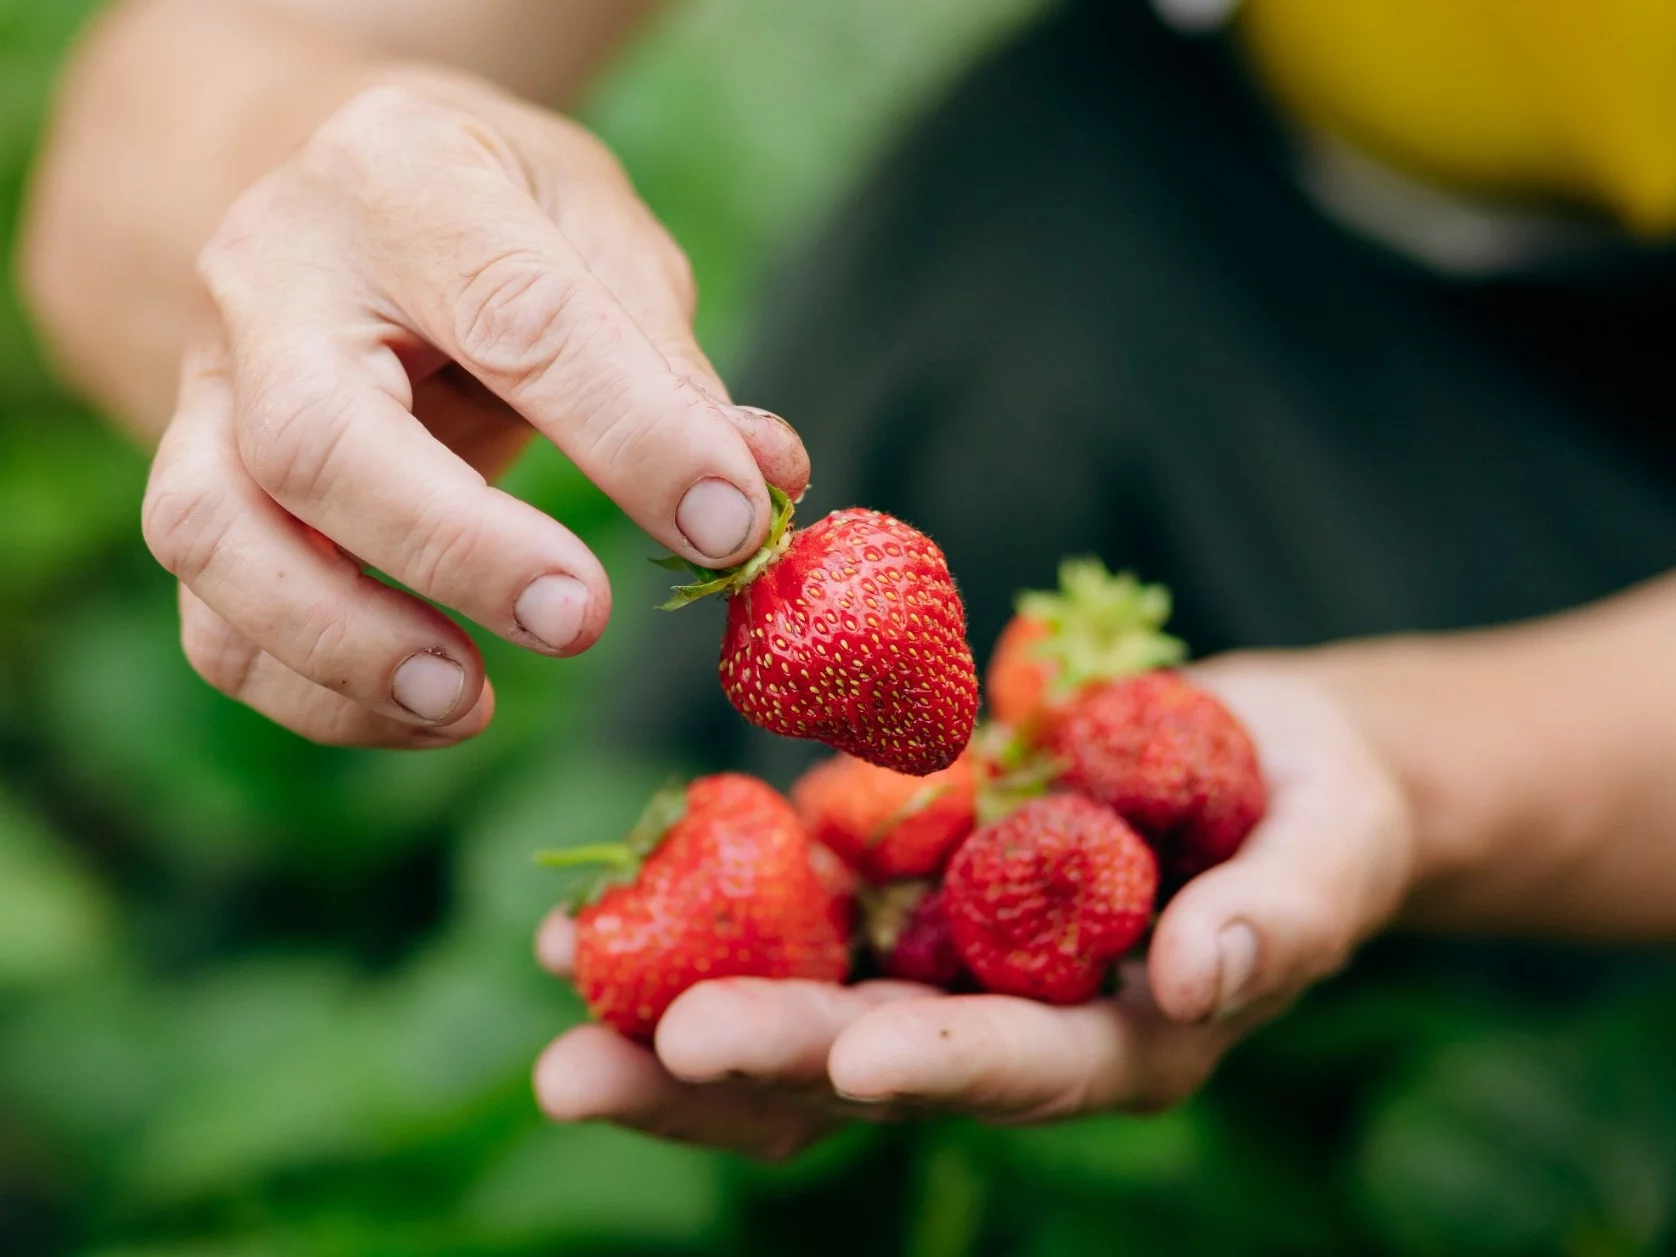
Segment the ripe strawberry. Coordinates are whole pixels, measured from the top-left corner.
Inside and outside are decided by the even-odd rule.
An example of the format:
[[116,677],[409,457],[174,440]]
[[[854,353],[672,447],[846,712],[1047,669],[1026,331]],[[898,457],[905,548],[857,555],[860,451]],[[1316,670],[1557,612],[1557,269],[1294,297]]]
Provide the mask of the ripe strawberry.
[[606,862],[618,882],[577,914],[574,982],[595,1015],[628,1037],[649,1042],[661,1015],[678,995],[700,981],[734,975],[840,981],[847,975],[849,950],[832,916],[832,899],[811,865],[811,846],[791,806],[768,785],[740,774],[721,774],[659,793],[625,842],[545,853],[543,862],[558,866]]
[[665,607],[671,609],[711,593],[727,593],[729,606],[718,673],[729,700],[748,721],[785,736],[817,740],[873,764],[919,777],[948,767],[968,744],[977,711],[977,680],[961,601],[941,550],[920,532],[886,514],[860,509],[836,511],[804,529],[790,531],[791,503],[775,489],[775,519],[767,545],[745,565],[717,573],[702,570],[699,583],[679,588]]
[[987,990],[1059,1004],[1079,1003],[1095,995],[1110,967],[1136,943],[1148,927],[1159,881],[1156,858],[1141,838],[1110,809],[1076,794],[1060,794],[1031,799],[1006,817],[973,833],[955,854],[945,878],[944,887],[952,937],[962,961]]
[[952,938],[944,888],[925,881],[903,881],[887,886],[871,896],[866,917],[867,939],[886,976],[952,990],[966,973]]
[[1132,573],[1110,574],[1097,558],[1067,560],[1060,565],[1058,592],[1031,591],[1019,596],[1016,614],[1006,627],[993,650],[985,680],[988,708],[993,719],[1027,735],[1035,731],[1043,717],[1091,683],[1181,662],[1186,653],[1182,641],[1161,632],[1170,612],[1170,595],[1162,585],[1141,585]]
[[1267,797],[1254,746],[1246,731],[1221,703],[1174,672],[1153,672],[1088,689],[1050,723],[1045,740],[1049,753],[1063,763],[1061,783],[1111,807],[1151,841],[1167,871],[1182,881],[1232,856],[1265,812]]
[[826,845],[812,840],[809,845],[809,861],[827,899],[829,916],[840,936],[846,939],[850,937],[854,923],[858,879],[854,870]]
[[939,870],[954,847],[973,828],[976,782],[971,757],[967,752],[947,768],[923,777],[912,777],[841,755],[812,767],[792,786],[791,799],[812,838],[833,850],[871,883],[926,876]]

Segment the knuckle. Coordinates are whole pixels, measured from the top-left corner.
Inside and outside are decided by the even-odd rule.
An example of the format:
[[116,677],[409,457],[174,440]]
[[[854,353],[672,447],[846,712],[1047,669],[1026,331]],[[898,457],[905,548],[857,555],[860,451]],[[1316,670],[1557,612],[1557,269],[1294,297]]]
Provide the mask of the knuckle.
[[404,85],[382,84],[365,89],[346,101],[317,128],[306,147],[309,158],[330,171],[340,170],[344,164],[357,171],[379,164],[400,148],[402,138],[411,132],[416,122],[425,120],[438,107],[419,92]]
[[189,664],[204,681],[223,694],[236,699],[242,695],[248,685],[260,653],[255,645],[235,632],[217,617],[200,614],[183,618],[181,638],[182,650]]
[[557,121],[564,166],[571,177],[613,186],[632,192],[632,182],[622,161],[608,144],[592,131],[578,123],[561,117]]
[[198,282],[220,311],[233,306],[248,288],[252,268],[263,247],[262,241],[271,233],[276,201],[274,182],[272,176],[259,182],[240,195],[225,212],[213,231],[195,255],[194,268]]
[[352,671],[352,646],[350,624],[341,607],[334,603],[322,600],[305,609],[294,630],[289,656],[296,660],[295,670],[323,688],[343,693],[356,687]]
[[262,488],[280,501],[317,500],[330,492],[341,444],[347,435],[353,391],[336,387],[325,377],[304,372],[273,370],[241,391],[238,429],[240,450],[247,469]]
[[150,551],[161,566],[189,586],[200,579],[213,562],[223,539],[225,527],[217,497],[199,487],[159,477],[148,487],[142,503],[141,520],[142,535]]
[[691,261],[687,254],[666,231],[661,231],[663,243],[659,251],[659,257],[673,295],[684,318],[690,321],[696,313],[699,295],[696,276]]
[[455,510],[448,504],[434,502],[420,510],[413,534],[410,565],[404,579],[416,589],[436,596],[451,584],[450,573],[474,571],[482,566],[486,535],[484,522],[478,512]]
[[595,469],[610,469],[620,476],[634,475],[637,469],[656,466],[684,469],[671,478],[685,482],[684,471],[702,460],[698,442],[704,429],[694,422],[709,403],[694,389],[685,387],[671,403],[654,408],[635,404],[631,379],[605,377],[595,382],[593,395],[576,400],[577,425],[573,433],[574,455],[580,464]]
[[581,285],[565,276],[547,260],[525,251],[513,251],[498,255],[468,275],[454,304],[456,344],[473,367],[516,388],[523,387],[552,365],[563,350],[580,301]]

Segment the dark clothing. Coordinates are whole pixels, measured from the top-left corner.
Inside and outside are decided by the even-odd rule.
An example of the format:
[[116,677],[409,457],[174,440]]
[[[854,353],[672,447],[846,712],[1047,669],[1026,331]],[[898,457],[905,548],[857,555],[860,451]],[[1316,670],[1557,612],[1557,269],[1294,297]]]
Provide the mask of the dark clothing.
[[[1020,587],[1050,585],[1059,556],[1087,551],[1174,587],[1178,630],[1200,655],[1235,647],[1307,644],[1352,635],[1490,624],[1575,606],[1676,565],[1676,266],[1652,255],[1636,270],[1464,284],[1425,273],[1330,225],[1291,181],[1282,144],[1220,41],[1184,39],[1163,29],[1142,4],[1107,2],[1067,6],[980,66],[884,162],[771,299],[762,342],[736,394],[787,416],[806,437],[816,475],[803,517],[855,503],[898,513],[944,546],[965,595],[981,662]],[[711,682],[716,621],[688,612],[660,630],[661,661],[644,678],[678,714],[680,745],[718,763],[739,763],[746,735],[757,766],[782,779],[809,749],[748,735]]]

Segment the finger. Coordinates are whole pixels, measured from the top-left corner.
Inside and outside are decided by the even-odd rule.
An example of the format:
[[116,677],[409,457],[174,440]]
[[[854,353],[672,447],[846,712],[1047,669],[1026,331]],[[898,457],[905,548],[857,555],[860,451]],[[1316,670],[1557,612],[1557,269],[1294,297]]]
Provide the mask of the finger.
[[1185,1026],[1169,1022],[1141,1000],[1106,1000],[1066,1009],[1004,996],[965,996],[887,1004],[866,1014],[839,1037],[828,1062],[832,1083],[840,1094],[861,1102],[886,1102],[953,1110],[1001,1122],[1038,1121],[1115,1108],[1146,1111],[1172,1103],[1202,1083],[1237,1032],[1231,1025]]
[[212,686],[280,725],[312,741],[325,745],[403,749],[444,748],[475,736],[488,726],[494,711],[494,691],[485,679],[472,707],[448,724],[430,727],[388,717],[305,679],[256,646],[183,585],[180,592],[183,652],[195,670]]
[[597,559],[568,529],[535,508],[487,484],[483,476],[434,438],[411,412],[408,385],[391,352],[361,332],[332,324],[333,312],[310,307],[278,322],[235,326],[237,437],[241,459],[256,483],[282,507],[397,581],[516,643],[550,655],[575,655],[596,641],[610,615],[610,585]]
[[416,178],[441,183],[427,193],[404,188],[397,208],[374,206],[382,224],[368,263],[386,298],[411,322],[412,330],[465,367],[546,435],[650,534],[690,560],[716,568],[741,561],[760,546],[768,525],[769,503],[761,471],[722,400],[694,386],[647,335],[574,244],[535,203],[497,170],[451,167],[439,172],[416,170]]
[[[1160,1009],[1181,1022],[1232,1016],[1262,1004],[1284,1005],[1303,987],[1344,967],[1356,945],[1390,918],[1407,883],[1403,806],[1384,774],[1367,762],[1353,731],[1339,729],[1337,712],[1315,705],[1294,687],[1274,709],[1297,729],[1258,729],[1271,791],[1270,811],[1233,859],[1189,881],[1161,914],[1148,952],[1153,992]],[[1239,694],[1227,694],[1237,711]]]
[[559,1122],[608,1121],[660,1137],[777,1160],[788,1157],[832,1129],[832,1120],[760,1088],[694,1085],[672,1077],[650,1051],[600,1026],[586,1025],[564,1034],[543,1052],[533,1072],[538,1103],[549,1117]]
[[[216,370],[190,370],[183,375],[180,405],[154,463],[143,520],[146,539],[159,561],[258,654],[272,658],[305,679],[391,721],[441,726],[455,723],[475,706],[483,683],[481,658],[466,633],[433,608],[362,573],[357,563],[311,536],[306,528],[272,501],[246,474],[230,435],[231,396],[223,376]],[[311,712],[338,711],[339,705],[309,700]],[[197,640],[217,643],[220,631],[206,627]],[[288,708],[302,691],[286,685]],[[264,663],[256,677],[266,684],[269,669]]]
[[549,972],[558,977],[567,978],[571,976],[574,963],[575,943],[575,925],[569,913],[562,908],[552,910],[537,929],[535,950],[538,962]]
[[559,198],[550,209],[591,270],[606,285],[677,374],[718,403],[739,430],[765,479],[796,500],[806,491],[810,472],[809,458],[800,437],[784,419],[760,408],[730,404],[729,392],[691,331],[698,296],[692,269],[684,252],[636,195],[626,176],[601,179],[592,198]]
[[669,1006],[657,1029],[656,1047],[659,1058],[674,1076],[694,1083],[741,1077],[772,1084],[827,1090],[827,1062],[833,1043],[846,1028],[871,1009],[896,1000],[931,997],[932,989],[911,983],[877,982],[851,987],[806,981],[735,978],[702,983],[686,991]]

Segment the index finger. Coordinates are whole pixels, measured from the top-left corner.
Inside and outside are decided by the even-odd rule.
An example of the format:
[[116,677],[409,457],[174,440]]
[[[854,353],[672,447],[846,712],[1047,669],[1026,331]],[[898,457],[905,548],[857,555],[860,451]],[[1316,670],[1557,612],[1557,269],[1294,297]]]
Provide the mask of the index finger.
[[399,214],[384,214],[370,247],[371,278],[416,333],[477,377],[564,452],[653,537],[694,562],[716,568],[743,560],[761,544],[768,528],[770,505],[765,482],[744,436],[724,404],[692,384],[667,358],[557,225],[532,200],[497,171],[450,167],[444,172],[415,171],[414,184],[440,184],[430,195],[407,190]]

